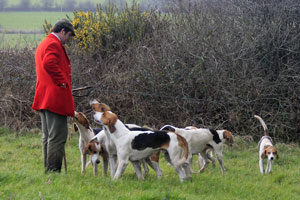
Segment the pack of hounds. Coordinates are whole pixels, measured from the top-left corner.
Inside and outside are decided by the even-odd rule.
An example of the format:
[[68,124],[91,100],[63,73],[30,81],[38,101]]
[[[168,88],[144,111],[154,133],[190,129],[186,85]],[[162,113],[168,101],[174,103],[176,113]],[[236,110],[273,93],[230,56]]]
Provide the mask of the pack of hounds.
[[[233,136],[231,132],[227,130],[215,130],[203,128],[198,128],[191,126],[183,128],[179,128],[171,125],[165,125],[159,130],[154,130],[148,127],[143,127],[133,124],[125,124],[120,120],[116,114],[112,112],[109,106],[96,100],[92,100],[90,103],[94,113],[93,117],[95,122],[103,127],[100,129],[93,129],[90,124],[86,116],[80,112],[76,112],[73,119],[75,131],[79,131],[79,147],[81,155],[81,172],[85,174],[86,166],[91,163],[94,175],[97,176],[98,172],[98,165],[102,159],[102,172],[106,177],[109,168],[111,178],[115,180],[120,178],[130,161],[139,180],[143,180],[149,173],[149,166],[154,170],[158,179],[162,178],[162,171],[159,165],[160,154],[163,154],[166,160],[176,171],[181,182],[187,179],[189,180],[194,172],[192,168],[192,161],[193,155],[198,155],[199,173],[204,172],[210,161],[215,165],[215,155],[220,165],[223,174],[226,172],[222,157],[223,147],[223,143],[232,146],[233,142]],[[276,155],[278,159],[278,153],[271,138],[268,134],[266,125],[260,117],[255,115],[263,127],[264,131],[264,135],[259,142],[258,146],[259,152],[259,166],[261,174],[272,172],[273,159]],[[267,165],[264,171],[263,159],[267,159]],[[87,155],[89,155],[90,159],[87,163]],[[142,167],[144,170],[144,175],[142,172]]]

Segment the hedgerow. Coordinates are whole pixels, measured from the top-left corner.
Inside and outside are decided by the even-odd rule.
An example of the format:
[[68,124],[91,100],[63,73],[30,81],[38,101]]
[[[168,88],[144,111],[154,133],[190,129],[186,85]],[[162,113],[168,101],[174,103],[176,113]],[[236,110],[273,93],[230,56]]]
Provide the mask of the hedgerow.
[[[73,10],[74,17],[72,20],[69,16],[68,18],[75,28],[75,32],[76,36],[72,39],[79,52],[91,53],[104,57],[114,53],[122,49],[126,49],[129,44],[133,44],[137,42],[153,32],[154,27],[152,21],[160,17],[154,11],[150,9],[143,11],[142,12],[138,5],[134,0],[131,6],[125,5],[124,9],[120,9],[115,5],[110,3],[103,10],[100,4],[98,4],[96,12],[86,11],[88,12]],[[45,21],[44,28],[46,35],[50,32],[52,25]]]
[[[96,37],[92,37],[93,30],[81,36],[91,39],[82,40],[74,38],[74,43],[67,48],[71,59],[73,87],[90,85],[94,86],[94,91],[89,97],[81,98],[75,97],[76,110],[85,112],[92,119],[91,109],[88,103],[90,99],[95,98],[110,105],[113,110],[123,122],[151,126],[158,128],[166,123],[181,127],[189,125],[230,130],[236,135],[250,135],[255,139],[259,139],[263,133],[261,125],[253,118],[254,114],[259,115],[264,119],[274,140],[290,141],[299,141],[300,121],[299,79],[300,41],[300,5],[297,0],[245,1],[241,0],[227,1],[216,1],[204,0],[194,5],[179,5],[162,17],[157,13],[129,12],[130,8],[118,11],[119,15],[109,16],[109,10],[104,11],[102,18],[98,13],[77,12],[78,16],[73,19],[83,19],[76,27],[76,31],[88,29],[83,23],[95,18],[95,21],[108,26],[101,25]],[[0,91],[1,124],[14,128],[29,128],[39,126],[38,116],[34,115],[30,107],[33,97],[35,80],[34,65],[34,51],[26,50],[22,51],[8,50],[0,54],[1,75],[1,87],[6,88]]]

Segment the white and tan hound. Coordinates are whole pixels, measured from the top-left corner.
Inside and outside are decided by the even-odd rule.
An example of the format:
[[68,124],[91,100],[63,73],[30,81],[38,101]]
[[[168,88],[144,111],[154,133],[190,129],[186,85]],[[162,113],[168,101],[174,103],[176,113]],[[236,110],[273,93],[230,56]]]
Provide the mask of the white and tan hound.
[[[271,173],[272,172],[272,168],[273,162],[275,155],[279,160],[279,157],[277,149],[274,147],[273,142],[271,137],[269,136],[267,127],[265,123],[261,117],[257,115],[254,115],[255,118],[259,120],[259,121],[263,127],[264,131],[264,135],[260,140],[258,144],[259,154],[259,166],[261,174],[267,173]],[[267,165],[265,171],[264,173],[264,166],[263,161],[266,157],[267,159]]]
[[[86,163],[87,154],[91,154],[91,163],[93,167],[93,171],[95,176],[97,175],[98,169],[97,171],[97,166],[100,162],[99,157],[99,152],[102,157],[103,170],[103,174],[106,175],[107,173],[107,167],[108,163],[107,159],[107,155],[103,148],[101,146],[103,145],[98,142],[95,142],[93,139],[96,133],[103,135],[104,133],[103,131],[99,133],[100,129],[92,129],[88,120],[85,115],[81,112],[75,112],[75,115],[73,119],[74,123],[74,127],[75,131],[79,131],[79,148],[81,155],[81,173],[85,173],[86,165],[87,167],[88,163]],[[93,140],[93,142],[89,141]]]

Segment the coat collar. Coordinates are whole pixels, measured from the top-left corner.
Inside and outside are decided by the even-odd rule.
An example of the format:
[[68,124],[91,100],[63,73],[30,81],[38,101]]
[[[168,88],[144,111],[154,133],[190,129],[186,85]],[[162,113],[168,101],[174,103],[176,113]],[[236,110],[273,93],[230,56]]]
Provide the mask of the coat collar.
[[57,34],[53,32],[50,33],[55,36],[57,36],[55,37],[59,39],[60,42],[61,40]]
[[49,33],[47,37],[52,38],[50,39],[55,39],[57,41],[62,45],[62,44],[58,38],[58,37],[51,33],[50,34]]
[[67,57],[68,62],[70,62],[69,58],[67,54],[64,46],[60,41],[57,36],[51,33],[46,37],[48,37],[55,40],[59,42],[65,54],[66,59]]

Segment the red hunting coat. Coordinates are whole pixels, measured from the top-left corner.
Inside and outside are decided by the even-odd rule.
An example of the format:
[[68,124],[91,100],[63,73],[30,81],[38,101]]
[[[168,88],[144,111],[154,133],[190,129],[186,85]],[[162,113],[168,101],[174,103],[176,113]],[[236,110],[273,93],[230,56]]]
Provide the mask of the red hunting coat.
[[[68,57],[64,47],[56,36],[50,33],[39,45],[36,50],[35,59],[37,79],[35,90],[35,95],[32,107],[36,111],[44,109],[61,115],[70,116],[74,116],[74,102],[72,94],[71,75],[70,61]],[[63,88],[58,85],[66,85],[66,88]]]

